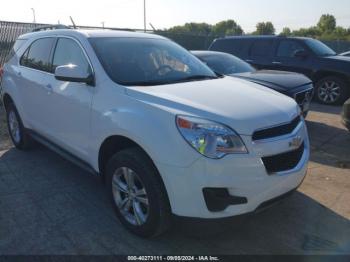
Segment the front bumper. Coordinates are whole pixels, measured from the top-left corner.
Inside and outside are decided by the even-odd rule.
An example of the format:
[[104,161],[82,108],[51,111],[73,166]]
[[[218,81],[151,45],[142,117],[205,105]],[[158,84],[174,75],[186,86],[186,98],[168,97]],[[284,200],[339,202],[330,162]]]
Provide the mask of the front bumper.
[[[240,155],[229,155],[220,160],[213,160],[202,157],[190,166],[181,168],[157,163],[156,164],[161,174],[166,187],[171,205],[172,211],[175,215],[187,217],[210,219],[230,217],[253,212],[264,203],[269,201],[295,189],[300,185],[305,177],[307,170],[307,165],[309,158],[309,141],[305,124],[303,120],[303,124],[289,136],[285,136],[261,143],[257,143],[253,142],[251,137],[242,136],[250,154]],[[304,144],[304,151],[301,159],[297,166],[291,170],[274,174],[268,174],[264,165],[262,158],[266,156],[271,156],[288,151],[291,139],[296,136],[303,138]],[[229,195],[241,199],[246,198],[247,203],[241,202],[227,206],[224,210],[214,212],[210,211],[206,202],[203,191],[208,188],[226,189]],[[234,201],[234,197],[230,200]]]

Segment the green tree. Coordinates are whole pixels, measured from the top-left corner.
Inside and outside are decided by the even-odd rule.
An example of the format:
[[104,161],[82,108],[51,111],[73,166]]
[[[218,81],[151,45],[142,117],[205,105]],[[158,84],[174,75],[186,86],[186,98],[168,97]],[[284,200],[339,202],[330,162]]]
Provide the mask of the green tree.
[[298,30],[293,31],[292,34],[293,36],[306,37],[318,38],[322,33],[318,27],[314,26],[315,27],[306,28],[302,28]]
[[208,35],[210,34],[212,30],[212,26],[206,23],[186,23],[185,25],[181,26],[177,26],[173,27],[168,30],[170,33],[183,34],[203,35]]
[[279,34],[282,36],[291,36],[292,33],[290,28],[288,27],[284,27],[286,28],[283,28],[282,32]]
[[273,35],[275,33],[275,29],[273,24],[270,22],[261,22],[256,25],[256,32],[255,30],[254,34],[261,35]]
[[244,33],[243,30],[240,25],[239,25],[233,20],[225,20],[227,21],[222,21],[214,25],[212,29],[212,34],[218,36],[237,35],[241,35]]
[[331,32],[335,30],[336,28],[336,20],[334,16],[333,15],[325,14],[323,15],[322,15],[317,25],[317,26],[323,33],[326,32]]

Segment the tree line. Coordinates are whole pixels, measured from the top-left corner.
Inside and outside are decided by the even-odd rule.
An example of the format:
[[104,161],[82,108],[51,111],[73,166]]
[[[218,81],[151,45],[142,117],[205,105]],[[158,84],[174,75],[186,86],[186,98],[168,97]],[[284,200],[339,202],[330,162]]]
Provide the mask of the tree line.
[[[285,27],[280,34],[282,36],[296,36],[311,37],[326,40],[346,40],[350,41],[350,28],[345,28],[337,25],[336,19],[333,15],[325,14],[320,17],[317,25],[307,28],[301,28],[297,30],[292,30],[288,27]],[[213,25],[206,23],[187,23],[182,26],[176,26],[166,30],[170,33],[179,34],[186,34],[208,36],[237,36],[246,34],[240,25],[235,20],[225,20]],[[256,30],[249,34],[258,35],[275,35],[276,30],[272,22],[259,22],[256,26]]]

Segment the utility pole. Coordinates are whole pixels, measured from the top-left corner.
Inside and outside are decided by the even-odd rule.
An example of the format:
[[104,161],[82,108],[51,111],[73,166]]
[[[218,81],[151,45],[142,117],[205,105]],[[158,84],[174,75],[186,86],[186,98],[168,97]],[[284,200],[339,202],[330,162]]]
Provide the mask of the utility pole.
[[34,8],[31,8],[33,15],[33,23],[35,24],[36,23],[36,19],[35,10]]
[[147,25],[146,12],[146,0],[144,0],[144,31],[145,33],[147,29]]
[[105,27],[105,22],[101,22],[103,30]]

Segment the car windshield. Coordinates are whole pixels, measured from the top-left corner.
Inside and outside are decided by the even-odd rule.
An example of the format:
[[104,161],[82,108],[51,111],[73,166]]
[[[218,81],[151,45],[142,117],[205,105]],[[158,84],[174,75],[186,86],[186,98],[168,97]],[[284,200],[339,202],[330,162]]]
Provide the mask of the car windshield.
[[313,39],[308,39],[307,38],[306,43],[311,50],[318,56],[323,57],[328,56],[332,56],[336,55],[336,52],[329,47],[323,43],[317,40]]
[[169,84],[183,82],[204,80],[218,78],[214,72],[186,50],[173,42],[165,39],[145,38],[127,38],[107,37],[105,38],[90,38],[90,41],[99,59],[110,78],[116,83],[129,86],[144,86]]
[[216,53],[218,54],[202,55],[198,55],[197,57],[209,66],[215,72],[223,75],[227,75],[239,73],[252,72],[256,71],[252,66],[238,58],[232,55],[228,54],[220,53]]

